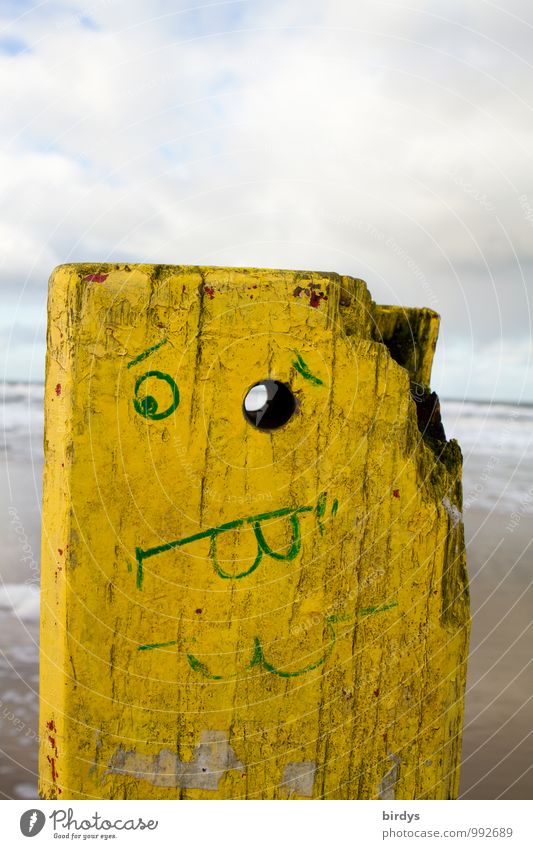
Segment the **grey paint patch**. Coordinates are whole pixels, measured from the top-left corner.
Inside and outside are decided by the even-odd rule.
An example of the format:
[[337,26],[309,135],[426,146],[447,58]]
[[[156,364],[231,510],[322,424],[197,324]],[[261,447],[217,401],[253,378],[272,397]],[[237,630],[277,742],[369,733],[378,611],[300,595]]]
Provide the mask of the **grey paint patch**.
[[200,736],[200,744],[194,748],[192,761],[180,761],[177,755],[168,749],[164,749],[156,755],[144,755],[118,747],[112,758],[107,773],[127,775],[143,779],[155,786],[164,787],[177,787],[187,789],[198,789],[217,790],[222,776],[229,770],[244,770],[244,766],[237,758],[233,749],[229,744],[227,733],[220,731],[203,731]]
[[93,777],[98,767],[98,765],[101,749],[102,748],[101,733],[98,729],[95,732],[95,754],[92,765],[89,769],[89,774]]
[[456,528],[461,521],[463,517],[461,512],[456,506],[451,503],[449,498],[447,496],[443,499],[442,503],[452,522],[453,527]]
[[284,769],[281,786],[289,796],[294,795],[298,795],[308,797],[312,797],[316,768],[315,762],[307,761],[302,762],[291,762],[287,764]]
[[400,758],[393,754],[389,754],[389,760],[392,761],[393,765],[385,775],[379,785],[378,790],[378,798],[382,800],[392,801],[395,800],[395,791],[397,782],[399,778]]

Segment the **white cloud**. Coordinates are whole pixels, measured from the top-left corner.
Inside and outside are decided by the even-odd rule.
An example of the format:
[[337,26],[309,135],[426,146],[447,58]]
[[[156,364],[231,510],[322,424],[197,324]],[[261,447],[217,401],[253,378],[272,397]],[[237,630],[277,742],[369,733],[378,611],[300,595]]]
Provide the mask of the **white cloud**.
[[[42,300],[50,266],[67,260],[112,259],[322,268],[365,277],[376,300],[431,305],[443,314],[443,340],[468,362],[472,377],[465,390],[475,395],[492,389],[477,367],[480,349],[487,358],[490,341],[503,339],[503,351],[515,350],[515,338],[523,339],[521,367],[526,370],[531,326],[530,308],[533,232],[522,197],[533,203],[531,65],[528,61],[532,23],[528,5],[512,1],[501,10],[484,2],[373,2],[243,2],[188,6],[149,0],[94,0],[65,4],[43,4],[25,16],[5,21],[4,33],[29,45],[28,53],[0,54],[0,126],[7,141],[2,158],[2,286],[12,291],[27,285],[17,320]],[[442,378],[447,394],[461,394],[466,370],[452,369]],[[518,365],[501,354],[498,361],[509,388]]]

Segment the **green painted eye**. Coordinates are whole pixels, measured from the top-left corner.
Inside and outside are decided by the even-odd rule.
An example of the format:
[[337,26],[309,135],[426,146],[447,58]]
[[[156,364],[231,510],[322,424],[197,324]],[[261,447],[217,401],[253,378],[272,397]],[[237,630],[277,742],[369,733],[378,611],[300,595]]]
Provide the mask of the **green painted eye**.
[[[178,407],[180,398],[177,385],[170,375],[157,371],[149,371],[139,377],[135,384],[135,397],[133,401],[135,410],[143,417],[154,420],[158,420],[166,418]],[[139,396],[139,390],[144,382],[151,377],[150,384],[150,393]],[[168,405],[159,412],[161,403]]]

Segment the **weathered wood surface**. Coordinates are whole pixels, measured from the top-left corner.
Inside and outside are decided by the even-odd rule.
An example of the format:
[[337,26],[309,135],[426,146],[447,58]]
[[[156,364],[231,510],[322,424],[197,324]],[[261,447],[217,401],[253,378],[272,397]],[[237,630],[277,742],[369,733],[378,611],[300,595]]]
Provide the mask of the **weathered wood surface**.
[[[404,334],[406,312],[374,305],[363,281],[330,274],[163,266],[75,265],[56,268],[50,284],[46,398],[42,609],[40,790],[46,798],[451,798],[457,795],[469,620],[461,504],[461,456],[458,444],[420,435],[411,384],[428,384],[439,318],[429,311],[412,311],[413,353],[389,341]],[[286,425],[268,433],[245,420],[242,402],[249,387],[267,377],[290,386],[298,407]]]

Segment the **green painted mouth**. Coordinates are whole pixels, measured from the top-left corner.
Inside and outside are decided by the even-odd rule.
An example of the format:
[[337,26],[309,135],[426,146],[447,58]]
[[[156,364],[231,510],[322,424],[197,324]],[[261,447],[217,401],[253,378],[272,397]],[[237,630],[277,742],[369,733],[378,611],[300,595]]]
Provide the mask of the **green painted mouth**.
[[[141,589],[143,584],[143,565],[146,560],[157,555],[208,537],[211,541],[210,548],[210,557],[215,571],[220,578],[237,580],[246,577],[254,572],[260,564],[264,555],[277,560],[292,561],[301,550],[300,515],[315,512],[321,535],[324,530],[323,519],[326,507],[327,493],[320,493],[315,507],[310,506],[288,507],[252,516],[236,519],[208,529],[204,531],[147,549],[136,548],[137,571],[136,578],[137,589]],[[239,573],[229,573],[222,568],[217,558],[217,539],[220,534],[247,525],[252,525],[258,546],[256,558],[249,568]],[[287,550],[283,552],[274,551],[266,541],[262,527],[264,521],[288,516],[291,525],[292,539]],[[333,503],[331,514],[334,518],[339,505],[336,498]]]
[[[256,636],[254,640],[254,645],[251,659],[249,663],[230,676],[215,675],[210,671],[208,666],[192,654],[187,654],[187,660],[192,670],[198,673],[208,680],[217,681],[231,680],[257,666],[281,678],[293,678],[306,674],[319,667],[324,665],[333,652],[337,638],[334,625],[342,621],[346,622],[353,618],[349,615],[332,615],[325,618],[326,625],[329,635],[329,643],[323,655],[318,660],[299,669],[290,671],[276,667],[266,659],[260,638]],[[385,612],[397,607],[398,603],[394,601],[385,604],[360,609],[357,615],[361,618]],[[177,640],[160,643],[140,645],[137,650],[144,651],[165,648],[177,644]]]

